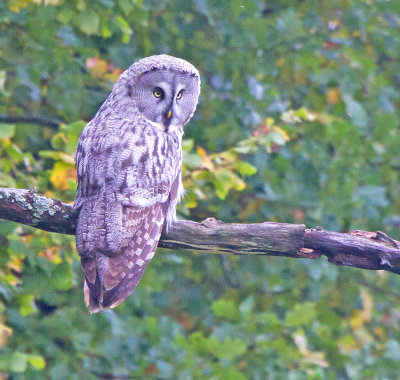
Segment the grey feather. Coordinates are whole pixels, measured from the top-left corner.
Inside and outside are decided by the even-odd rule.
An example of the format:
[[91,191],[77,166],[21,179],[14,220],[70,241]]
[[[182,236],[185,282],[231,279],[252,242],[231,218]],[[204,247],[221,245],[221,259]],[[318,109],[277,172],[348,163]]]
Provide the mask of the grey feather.
[[74,207],[80,210],[76,233],[76,243],[85,277],[85,301],[91,313],[119,305],[136,287],[156,249],[164,224],[170,225],[175,218],[176,208],[183,191],[181,179],[182,151],[181,144],[184,126],[194,114],[200,91],[200,80],[198,71],[189,63],[184,60],[164,55],[147,57],[137,62],[121,75],[112,92],[92,120],[87,124],[80,137],[76,154],[78,186]]

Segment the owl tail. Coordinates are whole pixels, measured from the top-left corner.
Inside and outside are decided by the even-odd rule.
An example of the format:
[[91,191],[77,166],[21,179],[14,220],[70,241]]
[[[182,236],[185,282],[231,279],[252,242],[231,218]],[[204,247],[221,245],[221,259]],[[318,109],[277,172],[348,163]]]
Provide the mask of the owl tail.
[[92,314],[97,313],[104,309],[101,304],[99,300],[91,294],[89,287],[87,283],[87,281],[85,278],[84,285],[84,297],[85,303],[88,308],[90,313]]

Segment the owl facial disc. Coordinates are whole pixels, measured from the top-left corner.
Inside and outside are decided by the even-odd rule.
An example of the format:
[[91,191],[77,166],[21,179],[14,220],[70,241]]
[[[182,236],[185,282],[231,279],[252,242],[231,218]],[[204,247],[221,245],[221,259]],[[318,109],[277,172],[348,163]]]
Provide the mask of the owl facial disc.
[[170,125],[183,126],[187,123],[192,114],[198,99],[199,93],[199,78],[193,74],[167,69],[154,69],[140,75],[137,82],[134,94],[135,99],[139,112],[145,116],[148,120],[163,126],[164,131],[168,131]]

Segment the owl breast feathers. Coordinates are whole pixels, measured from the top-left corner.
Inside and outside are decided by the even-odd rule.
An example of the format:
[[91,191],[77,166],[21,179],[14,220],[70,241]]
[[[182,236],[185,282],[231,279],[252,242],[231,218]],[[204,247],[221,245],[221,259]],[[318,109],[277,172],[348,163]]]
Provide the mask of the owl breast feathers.
[[164,225],[170,225],[175,218],[177,204],[183,191],[181,179],[182,151],[181,144],[184,126],[194,114],[200,91],[200,80],[198,71],[189,63],[184,60],[164,55],[147,57],[137,62],[121,75],[112,92],[91,121],[87,124],[80,137],[76,154],[76,163],[78,175],[78,189],[74,207],[80,210],[76,232],[76,244],[85,278],[84,289],[85,301],[91,313],[118,306],[136,287],[148,263],[154,255]]

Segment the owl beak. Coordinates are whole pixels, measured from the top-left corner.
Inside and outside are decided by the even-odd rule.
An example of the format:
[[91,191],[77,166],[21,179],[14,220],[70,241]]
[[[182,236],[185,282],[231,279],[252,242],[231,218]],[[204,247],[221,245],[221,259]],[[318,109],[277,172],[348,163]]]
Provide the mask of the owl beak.
[[167,114],[167,116],[166,114],[167,119],[171,119],[170,118],[172,114],[172,110],[170,109]]

